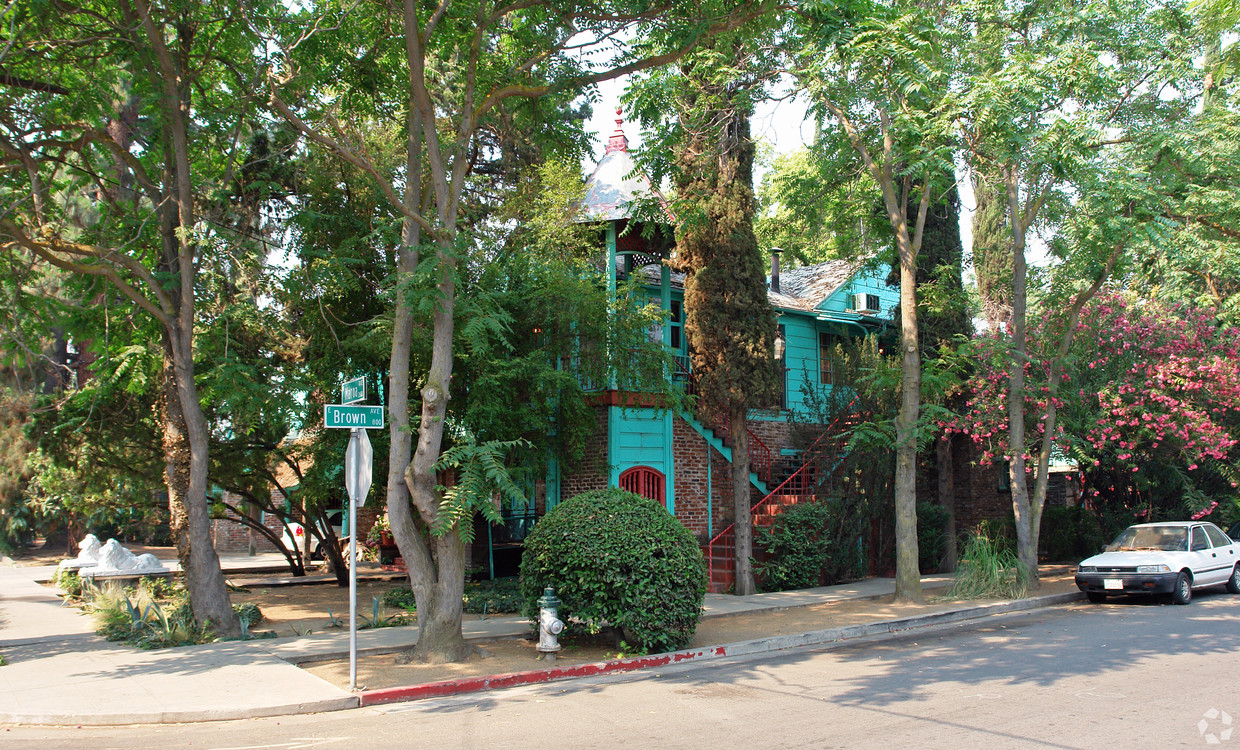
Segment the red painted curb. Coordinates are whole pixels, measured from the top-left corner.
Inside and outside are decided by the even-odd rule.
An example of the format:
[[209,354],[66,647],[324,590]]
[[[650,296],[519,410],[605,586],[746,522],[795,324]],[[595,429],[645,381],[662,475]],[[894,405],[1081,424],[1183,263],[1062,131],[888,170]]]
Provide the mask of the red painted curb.
[[727,656],[727,646],[716,646],[711,648],[687,650],[653,656],[635,657],[561,667],[557,667],[498,675],[442,681],[418,685],[370,690],[359,693],[360,707],[369,706],[526,685],[543,683],[564,679],[630,671],[688,661]]

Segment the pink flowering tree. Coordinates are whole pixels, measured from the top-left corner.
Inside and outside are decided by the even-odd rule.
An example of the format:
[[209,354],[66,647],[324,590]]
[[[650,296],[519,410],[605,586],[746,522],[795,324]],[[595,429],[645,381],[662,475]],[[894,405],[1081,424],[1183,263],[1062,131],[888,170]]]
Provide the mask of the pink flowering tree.
[[1065,422],[1073,431],[1073,453],[1082,463],[1091,500],[1102,507],[1130,507],[1139,514],[1208,516],[1225,499],[1235,497],[1240,447],[1240,329],[1219,327],[1212,312],[1134,300],[1113,293],[1097,300],[1079,338],[1077,359]]
[[[1240,329],[1219,327],[1212,314],[1104,292],[1087,304],[1075,324],[1071,345],[1060,358],[1051,350],[1064,342],[1065,324],[1062,316],[1046,315],[1030,328],[1029,359],[1025,366],[1026,461],[1034,463],[1044,450],[1053,449],[1078,460],[1084,473],[1086,500],[1100,511],[1131,511],[1138,518],[1181,515],[1208,516],[1221,506],[1233,513],[1240,455]],[[983,462],[1010,461],[1007,413],[1009,351],[1002,335],[975,339],[977,373],[966,385],[966,409],[944,427],[970,436],[983,450]],[[1051,434],[1047,435],[1048,416],[1054,419]]]

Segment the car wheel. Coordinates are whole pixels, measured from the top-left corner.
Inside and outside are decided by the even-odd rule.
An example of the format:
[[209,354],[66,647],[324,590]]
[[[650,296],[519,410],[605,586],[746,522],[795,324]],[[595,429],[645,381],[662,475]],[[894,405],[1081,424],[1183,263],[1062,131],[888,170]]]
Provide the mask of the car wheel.
[[315,545],[311,558],[314,559],[324,559],[324,554],[322,545],[323,544],[319,543]]
[[1186,573],[1181,572],[1178,577],[1172,593],[1172,601],[1178,605],[1186,605],[1190,603],[1192,598],[1192,591],[1190,578]]
[[1232,573],[1227,582],[1226,587],[1228,592],[1234,594],[1240,594],[1240,564],[1237,564],[1233,569]]
[[1095,591],[1087,591],[1087,596],[1088,600],[1093,603],[1104,603],[1107,599],[1107,594]]

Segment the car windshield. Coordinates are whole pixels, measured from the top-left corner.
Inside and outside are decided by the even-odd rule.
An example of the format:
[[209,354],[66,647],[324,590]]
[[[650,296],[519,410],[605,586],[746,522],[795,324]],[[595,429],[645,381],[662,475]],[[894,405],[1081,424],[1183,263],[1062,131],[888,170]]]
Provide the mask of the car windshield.
[[1187,549],[1187,538],[1186,529],[1181,526],[1133,526],[1124,530],[1112,543],[1109,548],[1116,551],[1143,550],[1166,551],[1181,551]]

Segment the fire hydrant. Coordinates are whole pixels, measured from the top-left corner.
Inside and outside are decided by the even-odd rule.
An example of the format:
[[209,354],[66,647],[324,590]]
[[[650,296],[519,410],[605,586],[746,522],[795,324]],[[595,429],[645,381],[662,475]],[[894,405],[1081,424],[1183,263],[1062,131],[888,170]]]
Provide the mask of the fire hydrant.
[[537,649],[540,653],[538,659],[552,661],[556,660],[556,653],[562,648],[558,642],[558,635],[564,630],[564,623],[557,617],[558,609],[562,602],[555,594],[553,587],[546,587],[543,596],[536,600],[540,608],[539,615],[539,641]]

